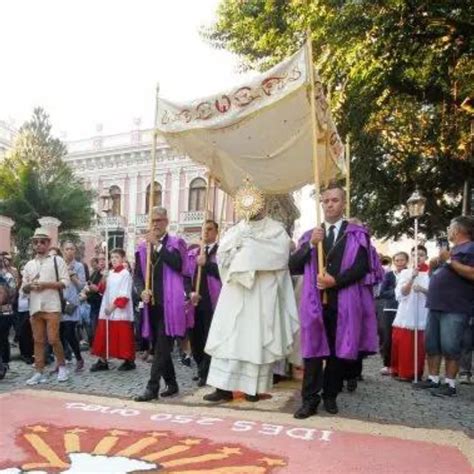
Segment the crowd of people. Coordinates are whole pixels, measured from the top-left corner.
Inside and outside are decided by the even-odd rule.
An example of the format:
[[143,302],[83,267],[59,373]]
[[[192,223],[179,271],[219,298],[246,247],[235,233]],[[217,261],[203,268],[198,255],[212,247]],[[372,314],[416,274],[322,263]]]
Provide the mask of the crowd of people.
[[[203,396],[210,404],[232,400],[236,391],[243,392],[248,401],[257,402],[262,394],[270,390],[284,360],[299,361],[304,370],[301,392],[302,403],[293,416],[304,419],[317,413],[320,402],[328,413],[338,413],[337,398],[346,379],[348,391],[356,390],[364,358],[380,351],[382,362],[381,375],[417,382],[416,386],[438,396],[455,396],[457,374],[469,381],[472,373],[474,290],[474,220],[468,216],[453,219],[447,233],[453,248],[441,247],[438,255],[430,260],[426,248],[421,244],[407,252],[397,252],[392,258],[377,256],[366,227],[357,221],[344,219],[345,190],[332,184],[320,195],[325,223],[305,233],[295,248],[283,225],[266,215],[264,206],[256,208],[220,238],[218,224],[211,219],[204,223],[201,245],[188,247],[182,238],[169,234],[166,208],[152,208],[152,228],[137,249],[133,266],[128,263],[123,249],[112,249],[107,256],[101,253],[88,264],[78,261],[76,244],[68,241],[53,249],[47,230],[37,228],[32,239],[34,257],[19,271],[12,267],[10,254],[0,256],[0,378],[4,378],[10,359],[10,334],[12,326],[23,362],[34,366],[34,373],[26,382],[29,386],[49,381],[45,367],[50,362],[59,382],[70,378],[65,359],[76,358],[75,373],[85,370],[82,351],[86,345],[97,359],[88,369],[92,372],[111,370],[110,359],[121,359],[120,371],[135,370],[138,351],[144,360],[151,359],[150,377],[142,393],[134,398],[139,403],[179,393],[172,353],[177,343],[186,363],[192,355],[197,367],[196,386],[210,385],[216,390]],[[440,378],[441,358],[445,358],[445,378]]]

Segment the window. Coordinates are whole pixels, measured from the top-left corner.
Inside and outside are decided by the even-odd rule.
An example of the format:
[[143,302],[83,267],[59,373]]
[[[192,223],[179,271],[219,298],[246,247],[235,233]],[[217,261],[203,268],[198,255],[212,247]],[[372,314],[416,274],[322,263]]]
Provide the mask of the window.
[[196,178],[190,183],[188,210],[191,211],[205,211],[206,189],[206,183],[204,179],[200,178]]
[[121,214],[121,191],[119,187],[115,185],[109,189],[109,191],[111,199],[111,216],[120,216]]
[[[154,186],[153,207],[160,206],[162,205],[162,189],[161,185],[157,182],[156,183],[155,181]],[[151,183],[147,186],[146,191],[145,213],[147,214],[149,211],[150,192],[151,188]]]

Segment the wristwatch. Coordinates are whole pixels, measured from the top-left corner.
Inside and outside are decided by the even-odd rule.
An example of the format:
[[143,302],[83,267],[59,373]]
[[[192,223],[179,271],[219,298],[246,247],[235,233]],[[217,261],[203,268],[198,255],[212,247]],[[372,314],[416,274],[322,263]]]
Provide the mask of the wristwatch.
[[448,258],[445,262],[447,266],[451,266],[452,261],[451,258]]

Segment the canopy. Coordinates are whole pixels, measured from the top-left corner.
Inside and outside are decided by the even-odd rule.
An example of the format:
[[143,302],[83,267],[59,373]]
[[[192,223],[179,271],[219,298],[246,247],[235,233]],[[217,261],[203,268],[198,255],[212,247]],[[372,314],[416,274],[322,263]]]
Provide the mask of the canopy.
[[[314,173],[312,159],[312,128],[307,64],[313,64],[307,61],[306,48],[302,48],[294,55],[266,72],[255,77],[244,84],[206,98],[194,100],[187,103],[173,103],[163,99],[159,100],[159,111],[157,127],[171,146],[187,154],[191,159],[208,167],[222,189],[232,195],[246,177],[251,177],[256,185],[269,194],[281,194],[290,192],[308,183],[314,183]],[[315,70],[315,89],[318,143],[318,156],[321,184],[337,177],[344,169],[343,146],[332,119],[319,77]]]

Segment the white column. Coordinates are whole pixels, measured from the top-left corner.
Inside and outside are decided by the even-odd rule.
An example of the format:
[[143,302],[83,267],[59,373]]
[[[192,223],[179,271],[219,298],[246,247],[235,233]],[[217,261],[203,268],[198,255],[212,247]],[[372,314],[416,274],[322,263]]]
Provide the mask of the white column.
[[11,229],[14,225],[14,221],[8,217],[4,216],[0,216],[0,251],[4,251],[11,252]]
[[38,221],[41,227],[47,230],[50,236],[51,240],[51,246],[58,246],[58,237],[59,227],[61,224],[60,220],[50,216],[44,216],[46,217],[39,218]]
[[171,222],[179,223],[180,216],[179,218],[180,187],[180,171],[182,171],[178,168],[173,170],[172,174],[171,187],[171,203],[169,211],[169,217]]

